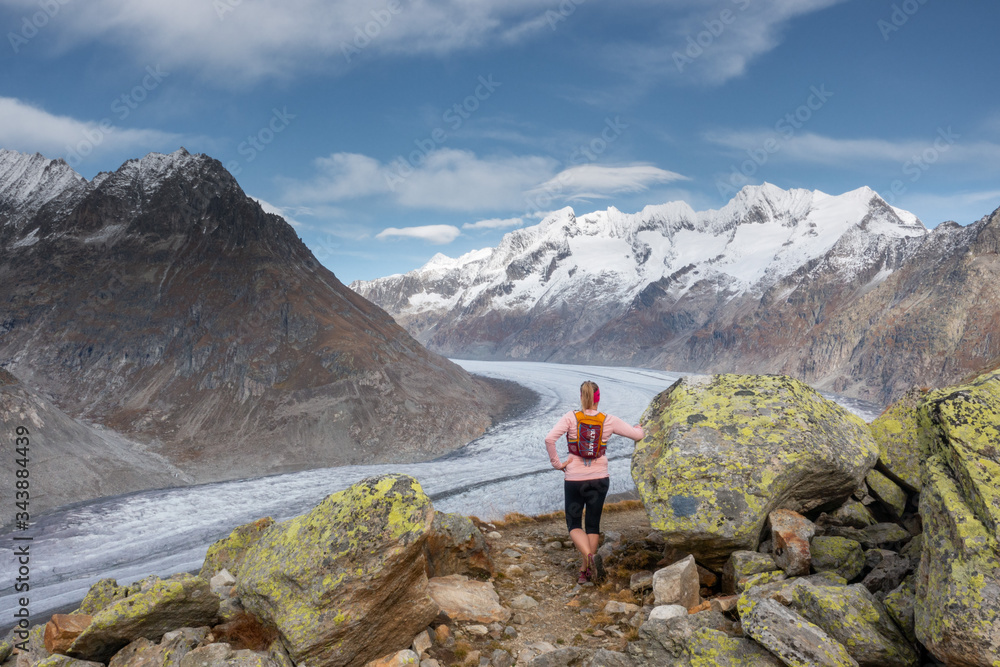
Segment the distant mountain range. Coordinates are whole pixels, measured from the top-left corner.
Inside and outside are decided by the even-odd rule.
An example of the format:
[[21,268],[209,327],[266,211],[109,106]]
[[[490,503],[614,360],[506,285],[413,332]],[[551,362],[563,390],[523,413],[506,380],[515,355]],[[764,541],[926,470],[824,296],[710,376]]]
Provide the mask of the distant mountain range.
[[746,187],[723,209],[697,212],[682,201],[649,207],[633,215],[610,209],[577,216],[570,207],[551,214],[539,224],[508,233],[497,247],[474,251],[456,259],[438,255],[418,270],[349,286],[383,308],[429,349],[448,356],[644,366],[683,371],[786,373],[831,390],[886,403],[915,384],[944,385],[1000,361],[1000,211],[967,227],[947,222],[930,231],[912,214],[888,205],[871,189],[863,188],[837,196],[765,185]]
[[[152,486],[227,479],[331,465],[424,459],[441,454],[481,434],[505,404],[495,388],[419,345],[383,311],[348,289],[317,261],[284,219],[264,212],[217,160],[180,150],[170,155],[152,154],[86,181],[62,161],[0,150],[0,365],[9,373],[1,417],[9,434],[23,421],[49,443],[34,461],[33,479],[71,480],[74,465],[116,477],[103,491],[87,483],[89,472],[72,498],[52,496],[52,504]],[[119,451],[108,447],[102,460],[95,428],[114,431],[115,446],[149,461],[146,471],[111,463]],[[45,484],[39,480],[36,493],[45,495]]]

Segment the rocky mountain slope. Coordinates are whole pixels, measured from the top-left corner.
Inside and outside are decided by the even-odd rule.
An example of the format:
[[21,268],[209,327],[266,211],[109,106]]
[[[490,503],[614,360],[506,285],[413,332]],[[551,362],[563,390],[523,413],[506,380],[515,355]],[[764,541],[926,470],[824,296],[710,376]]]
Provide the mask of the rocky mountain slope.
[[199,482],[329,465],[426,458],[446,451],[483,432],[502,403],[494,389],[413,341],[387,314],[343,286],[331,272],[319,264],[289,225],[251,200],[217,160],[180,150],[170,155],[151,154],[86,182],[63,162],[5,151],[0,155],[0,363],[28,386],[49,395],[62,411],[133,438]]
[[[697,212],[681,202],[649,207],[633,215],[610,209],[577,217],[571,208],[556,212],[536,226],[512,231],[497,246],[452,259],[439,255],[419,270],[350,286],[385,309],[429,348],[450,356],[655,366],[680,371],[784,372],[823,387],[885,402],[915,383],[935,384],[959,379],[1000,354],[1000,332],[996,331],[997,300],[984,294],[996,283],[989,240],[995,236],[995,215],[965,229],[949,223],[929,232],[914,215],[890,206],[868,187],[834,197],[817,191],[785,190],[769,184],[746,187],[723,209]],[[932,301],[950,301],[942,319]]]

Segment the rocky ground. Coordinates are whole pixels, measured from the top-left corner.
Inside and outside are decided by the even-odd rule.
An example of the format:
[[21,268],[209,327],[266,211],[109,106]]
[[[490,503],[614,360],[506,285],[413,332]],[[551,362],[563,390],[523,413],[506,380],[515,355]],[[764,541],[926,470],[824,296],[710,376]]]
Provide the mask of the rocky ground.
[[[652,592],[634,593],[628,584],[632,571],[625,563],[608,564],[608,575],[602,583],[577,584],[577,573],[581,564],[579,553],[569,540],[562,512],[539,517],[509,516],[507,521],[481,525],[488,539],[499,573],[493,581],[501,603],[515,611],[506,625],[495,624],[484,633],[473,624],[460,624],[450,628],[455,641],[433,647],[428,654],[442,665],[479,664],[479,657],[490,657],[498,649],[517,657],[542,643],[558,647],[569,646],[624,651],[628,641],[637,637],[637,627],[629,624],[643,604],[652,604]],[[640,503],[632,500],[608,505],[602,520],[602,531],[605,536],[620,537],[624,543],[637,543],[651,532],[647,516]],[[656,563],[663,554],[634,552],[634,564]],[[610,614],[604,610],[611,602],[624,604],[614,606],[631,612]]]

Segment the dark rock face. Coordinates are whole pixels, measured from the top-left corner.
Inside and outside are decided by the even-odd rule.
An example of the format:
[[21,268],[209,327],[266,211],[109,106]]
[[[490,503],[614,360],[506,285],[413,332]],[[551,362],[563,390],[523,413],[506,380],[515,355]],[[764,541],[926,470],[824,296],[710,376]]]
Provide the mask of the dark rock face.
[[[51,394],[66,413],[105,425],[147,445],[200,482],[337,464],[420,459],[440,454],[482,433],[499,407],[492,390],[448,361],[424,350],[383,311],[344,287],[332,273],[319,264],[290,226],[249,199],[218,161],[181,150],[169,156],[153,154],[87,181],[60,175],[68,185],[31,198],[18,190],[0,205],[0,362],[26,383]],[[69,168],[50,161],[49,169]]]

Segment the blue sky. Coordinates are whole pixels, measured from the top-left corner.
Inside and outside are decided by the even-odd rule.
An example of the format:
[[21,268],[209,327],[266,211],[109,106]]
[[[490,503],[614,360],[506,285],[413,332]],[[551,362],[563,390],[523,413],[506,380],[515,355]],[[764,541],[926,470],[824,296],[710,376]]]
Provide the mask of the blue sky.
[[346,282],[412,270],[439,251],[452,256],[498,243],[502,234],[569,204],[579,213],[613,206],[627,212],[681,198],[698,210],[723,206],[742,185],[767,182],[837,194],[867,185],[932,226],[949,219],[968,224],[1000,207],[1000,89],[998,85],[1000,3],[968,0],[446,0],[172,0],[0,0],[0,147],[65,158],[86,178],[152,151],[171,152],[181,146],[216,157],[234,173],[245,191],[287,218],[321,261]]

